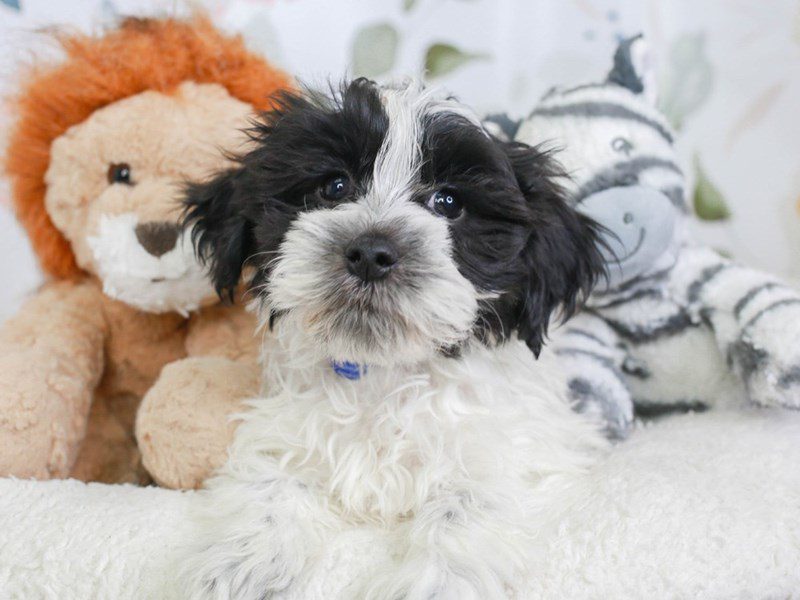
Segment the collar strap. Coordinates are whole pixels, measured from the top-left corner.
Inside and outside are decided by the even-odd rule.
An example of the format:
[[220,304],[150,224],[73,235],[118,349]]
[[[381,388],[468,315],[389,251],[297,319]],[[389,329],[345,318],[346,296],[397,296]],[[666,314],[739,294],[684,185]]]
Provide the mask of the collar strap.
[[330,363],[333,370],[336,374],[349,380],[358,380],[367,373],[368,369],[367,365],[346,361],[339,361],[331,360]]

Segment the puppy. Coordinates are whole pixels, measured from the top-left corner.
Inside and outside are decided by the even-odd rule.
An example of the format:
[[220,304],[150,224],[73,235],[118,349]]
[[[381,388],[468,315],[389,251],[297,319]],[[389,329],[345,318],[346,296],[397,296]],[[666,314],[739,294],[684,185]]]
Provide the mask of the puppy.
[[559,475],[584,468],[603,442],[593,427],[576,415],[548,382],[549,370],[535,364],[553,311],[569,314],[603,269],[593,223],[570,209],[553,181],[559,170],[547,153],[516,143],[503,143],[489,135],[473,112],[453,99],[410,82],[390,88],[357,79],[329,96],[311,92],[284,96],[253,130],[254,148],[240,159],[238,167],[187,189],[187,222],[194,227],[197,247],[221,293],[232,291],[246,265],[254,272],[251,284],[264,324],[273,330],[264,348],[264,397],[252,401],[238,428],[228,463],[203,493],[206,510],[201,541],[183,568],[182,587],[189,597],[256,599],[302,584],[330,537],[354,524],[373,524],[390,532],[396,542],[397,564],[367,581],[353,597],[383,599],[486,599],[506,597],[508,587],[525,568],[535,526],[535,506],[544,486]]

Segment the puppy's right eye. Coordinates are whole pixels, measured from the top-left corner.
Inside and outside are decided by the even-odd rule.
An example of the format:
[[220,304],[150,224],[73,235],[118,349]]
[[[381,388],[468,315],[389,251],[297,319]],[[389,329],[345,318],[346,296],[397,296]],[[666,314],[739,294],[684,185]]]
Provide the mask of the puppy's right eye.
[[320,186],[319,191],[320,196],[326,200],[331,201],[340,201],[347,197],[350,193],[351,187],[350,179],[345,175],[336,175],[327,180]]
[[456,219],[463,213],[463,207],[461,202],[455,194],[451,191],[445,189],[439,190],[433,193],[425,205],[436,214],[444,217],[448,219]]

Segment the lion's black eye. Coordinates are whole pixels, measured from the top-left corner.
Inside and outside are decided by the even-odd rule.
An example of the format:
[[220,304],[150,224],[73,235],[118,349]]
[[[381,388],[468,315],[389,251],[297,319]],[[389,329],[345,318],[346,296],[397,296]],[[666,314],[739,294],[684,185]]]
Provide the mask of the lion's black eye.
[[629,157],[634,148],[633,144],[627,139],[623,137],[617,137],[612,140],[611,145],[612,149],[616,152],[624,154]]
[[345,198],[350,194],[351,188],[351,180],[345,175],[337,175],[325,181],[319,188],[319,193],[325,200],[334,201],[339,201]]
[[119,183],[127,185],[133,185],[131,178],[131,169],[129,164],[125,163],[114,163],[109,166],[107,173],[107,179],[110,184]]
[[432,194],[427,203],[427,207],[435,213],[450,219],[454,219],[461,215],[463,208],[462,204],[455,194],[451,191],[447,190],[438,190]]

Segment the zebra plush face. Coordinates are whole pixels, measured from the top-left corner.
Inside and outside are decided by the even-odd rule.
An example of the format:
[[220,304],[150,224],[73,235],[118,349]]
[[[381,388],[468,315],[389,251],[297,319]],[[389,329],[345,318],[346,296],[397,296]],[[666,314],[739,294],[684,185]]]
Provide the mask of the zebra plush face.
[[668,123],[654,105],[653,79],[643,38],[638,37],[621,43],[615,56],[614,66],[605,81],[564,89],[552,89],[517,130],[516,140],[530,144],[547,143],[559,149],[558,158],[571,178],[565,184],[577,209],[606,227],[604,255],[609,265],[608,289],[614,289],[627,282],[671,266],[683,235],[682,218],[688,211],[684,196],[684,178],[676,162],[672,133]]

